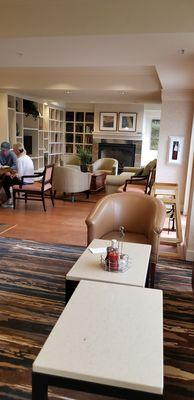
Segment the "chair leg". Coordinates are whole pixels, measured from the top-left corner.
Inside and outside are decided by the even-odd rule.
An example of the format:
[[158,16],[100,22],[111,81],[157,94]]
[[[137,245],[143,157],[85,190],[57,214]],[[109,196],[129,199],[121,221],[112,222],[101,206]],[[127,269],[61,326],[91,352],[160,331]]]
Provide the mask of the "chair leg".
[[54,208],[55,203],[54,205],[54,202],[55,192],[53,196],[53,193],[52,188],[50,189],[50,193],[51,201]]
[[25,193],[25,204],[27,204],[27,193]]
[[89,199],[89,197],[90,191],[88,189],[86,192],[86,198]]
[[42,197],[42,201],[44,210],[46,212],[45,198],[43,193]]
[[154,288],[155,278],[156,265],[157,264],[152,262],[151,264],[151,268],[150,281],[150,287]]
[[13,207],[15,210],[16,206],[16,193],[14,189],[13,191]]

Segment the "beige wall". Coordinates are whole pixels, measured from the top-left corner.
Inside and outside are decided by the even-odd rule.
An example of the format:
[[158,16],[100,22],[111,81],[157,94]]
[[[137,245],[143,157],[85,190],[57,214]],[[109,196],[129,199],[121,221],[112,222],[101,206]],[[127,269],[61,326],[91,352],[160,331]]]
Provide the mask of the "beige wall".
[[[158,182],[171,182],[178,183],[180,192],[180,197],[181,207],[183,208],[188,163],[188,159],[192,126],[193,114],[193,100],[173,100],[175,99],[165,100],[165,98],[162,102],[161,113],[161,121],[160,136],[158,154],[158,161],[157,174],[156,178]],[[179,136],[184,137],[184,145],[183,160],[181,164],[177,165],[169,164],[168,160],[169,136]]]
[[[136,131],[138,132],[142,132],[143,123],[143,119],[144,105],[142,104],[95,104],[94,109],[95,114],[94,129],[95,132],[99,132],[99,124],[100,112],[118,112],[116,113],[123,112],[132,112],[137,113],[137,124]],[[106,133],[107,135],[107,130]]]
[[194,261],[194,157],[193,160],[193,164],[191,180],[190,194],[188,212],[188,216],[187,220],[185,237],[186,255],[186,259],[190,261]]

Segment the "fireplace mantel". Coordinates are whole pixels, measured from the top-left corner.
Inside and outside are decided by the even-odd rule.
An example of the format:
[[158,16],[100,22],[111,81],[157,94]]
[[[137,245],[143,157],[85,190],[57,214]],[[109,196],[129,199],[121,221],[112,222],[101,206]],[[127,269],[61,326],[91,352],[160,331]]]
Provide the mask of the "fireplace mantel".
[[108,131],[109,132],[101,131],[97,132],[93,132],[93,139],[94,143],[100,143],[98,142],[104,139],[107,140],[112,140],[113,142],[117,141],[120,142],[124,140],[125,141],[141,141],[142,139],[142,133],[140,132],[132,134],[133,133],[126,132],[112,131],[114,132]]

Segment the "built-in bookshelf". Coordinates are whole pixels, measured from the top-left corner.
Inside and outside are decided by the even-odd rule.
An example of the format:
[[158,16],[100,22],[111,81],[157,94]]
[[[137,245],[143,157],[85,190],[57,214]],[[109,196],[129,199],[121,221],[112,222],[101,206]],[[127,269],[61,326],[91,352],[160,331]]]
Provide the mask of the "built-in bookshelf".
[[23,98],[18,97],[8,94],[7,96],[8,118],[8,139],[12,147],[14,143],[23,142],[27,152],[31,157],[34,163],[35,170],[42,170],[46,164],[51,163],[56,164],[60,162],[64,153],[64,110],[52,107],[50,107],[46,104],[33,101],[39,114],[37,118],[34,118],[30,115],[26,115],[23,108]]
[[66,111],[65,116],[65,152],[68,154],[73,154],[77,153],[78,145],[84,148],[88,148],[92,150],[93,139],[94,121],[94,112],[88,111]]
[[63,128],[64,120],[64,114],[63,110],[58,109],[54,108],[49,108],[49,126],[48,147],[48,155],[49,163],[58,163],[62,157],[64,153],[64,132]]

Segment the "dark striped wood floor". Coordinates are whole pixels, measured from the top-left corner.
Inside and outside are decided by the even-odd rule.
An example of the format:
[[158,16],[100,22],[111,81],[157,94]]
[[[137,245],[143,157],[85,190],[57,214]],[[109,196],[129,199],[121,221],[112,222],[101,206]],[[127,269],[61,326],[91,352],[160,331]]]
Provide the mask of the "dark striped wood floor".
[[[0,400],[20,400],[31,399],[31,369],[32,363],[64,307],[65,303],[65,275],[83,251],[83,247],[68,246],[44,244],[14,239],[0,238]],[[191,287],[191,270],[192,264],[179,261],[160,260],[157,268],[156,287],[164,290],[164,307],[165,371],[165,387],[164,400],[190,400],[194,398],[194,307],[194,299]],[[53,389],[49,398],[53,400],[70,398],[75,399],[73,392],[57,391]],[[78,399],[105,399],[101,396],[95,396],[79,394]]]

